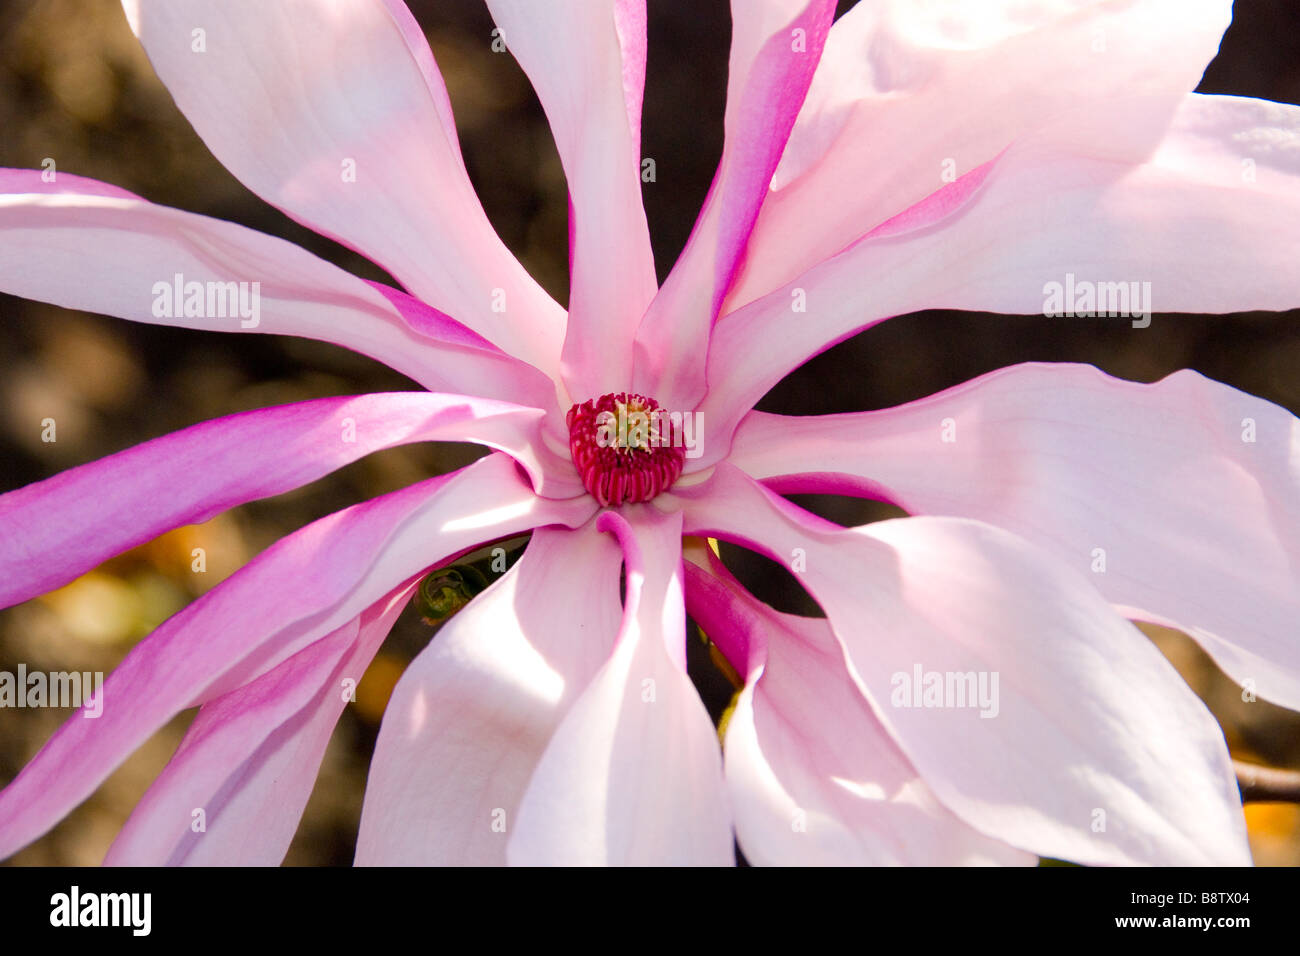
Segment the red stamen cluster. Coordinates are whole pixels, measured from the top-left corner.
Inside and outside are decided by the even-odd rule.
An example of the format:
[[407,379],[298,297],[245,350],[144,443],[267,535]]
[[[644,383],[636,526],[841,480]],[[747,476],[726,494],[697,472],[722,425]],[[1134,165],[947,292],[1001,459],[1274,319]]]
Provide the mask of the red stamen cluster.
[[[570,431],[569,445],[572,459],[587,490],[605,507],[647,501],[671,487],[681,473],[684,463],[684,448],[672,442],[667,416],[653,399],[625,392],[607,394],[597,399],[574,405],[568,412],[567,421]],[[648,431],[644,426],[647,421],[652,424]]]

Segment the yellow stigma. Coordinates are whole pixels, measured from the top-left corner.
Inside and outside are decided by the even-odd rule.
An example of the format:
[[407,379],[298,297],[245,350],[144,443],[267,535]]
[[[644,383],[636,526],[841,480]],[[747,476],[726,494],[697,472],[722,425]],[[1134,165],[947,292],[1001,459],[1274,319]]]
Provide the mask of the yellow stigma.
[[615,401],[617,420],[621,428],[626,428],[626,440],[620,443],[620,449],[629,452],[636,450],[649,452],[651,448],[649,430],[644,427],[628,427],[624,423],[648,423],[654,409],[636,396],[627,401]]

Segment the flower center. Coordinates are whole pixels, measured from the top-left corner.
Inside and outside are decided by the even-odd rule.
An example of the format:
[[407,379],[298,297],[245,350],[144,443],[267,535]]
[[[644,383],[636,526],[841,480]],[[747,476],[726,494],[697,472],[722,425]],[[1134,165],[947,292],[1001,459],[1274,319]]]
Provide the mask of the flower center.
[[572,407],[566,416],[570,432],[569,445],[572,459],[588,491],[604,506],[647,501],[671,487],[682,471],[685,454],[682,446],[672,440],[673,432],[668,414],[651,398],[624,392],[608,394]]

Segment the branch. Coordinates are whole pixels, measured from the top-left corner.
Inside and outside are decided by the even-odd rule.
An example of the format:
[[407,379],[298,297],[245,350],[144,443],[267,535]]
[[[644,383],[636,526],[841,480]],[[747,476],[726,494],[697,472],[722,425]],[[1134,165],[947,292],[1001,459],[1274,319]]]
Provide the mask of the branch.
[[1234,760],[1233,764],[1242,800],[1247,802],[1256,801],[1275,801],[1300,803],[1300,771],[1267,767]]

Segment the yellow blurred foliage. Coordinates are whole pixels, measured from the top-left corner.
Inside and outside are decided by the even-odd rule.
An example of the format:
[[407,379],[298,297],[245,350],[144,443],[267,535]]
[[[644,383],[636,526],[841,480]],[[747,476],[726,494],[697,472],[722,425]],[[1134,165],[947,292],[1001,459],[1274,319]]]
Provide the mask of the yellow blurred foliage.
[[374,658],[357,686],[355,708],[358,715],[368,723],[376,725],[380,722],[397,682],[402,675],[407,665],[405,660],[393,654],[381,651]]
[[1245,804],[1245,816],[1253,856],[1256,864],[1264,866],[1291,866],[1300,865],[1300,857],[1296,849],[1300,844],[1300,806],[1288,803],[1272,803],[1260,802]]
[[140,639],[199,595],[216,586],[247,561],[247,550],[235,520],[226,513],[200,525],[183,526],[113,558],[63,587],[37,598],[38,602],[54,614],[65,631],[76,640],[100,646],[129,645]]

